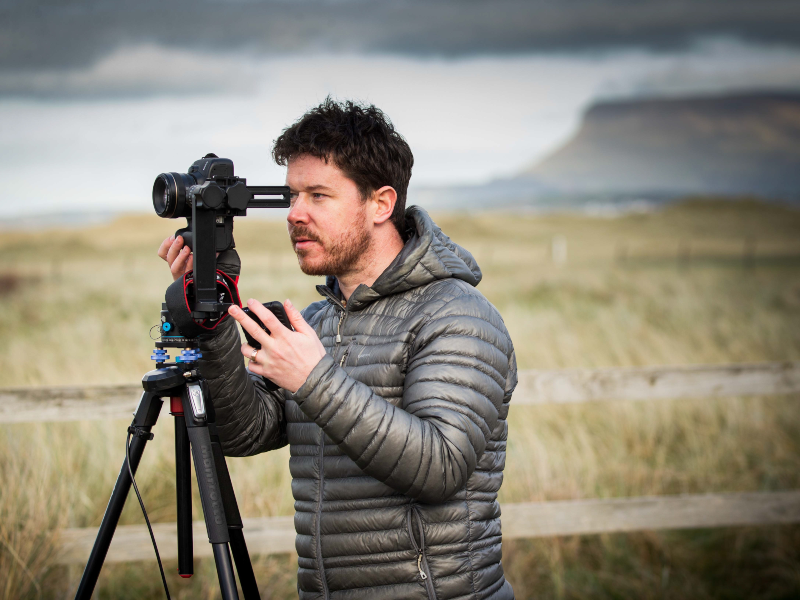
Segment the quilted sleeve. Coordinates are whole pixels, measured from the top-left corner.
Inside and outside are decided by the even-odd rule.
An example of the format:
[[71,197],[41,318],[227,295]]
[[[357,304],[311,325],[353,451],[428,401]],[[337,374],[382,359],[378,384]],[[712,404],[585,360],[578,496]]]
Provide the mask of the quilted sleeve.
[[294,396],[300,407],[367,474],[411,497],[427,503],[443,502],[464,487],[492,435],[500,413],[505,410],[516,382],[516,371],[511,340],[497,311],[481,295],[465,294],[449,301],[433,313],[417,334],[409,361],[401,407],[397,407],[376,394],[366,385],[352,378],[328,356],[324,357]]
[[218,327],[222,329],[210,340],[201,343],[202,357],[199,362],[200,371],[208,383],[216,414],[217,428],[224,453],[229,456],[247,456],[284,446],[287,442],[283,390],[267,391],[262,378],[251,373],[245,368],[244,359],[240,351],[241,341],[234,319],[228,319]]

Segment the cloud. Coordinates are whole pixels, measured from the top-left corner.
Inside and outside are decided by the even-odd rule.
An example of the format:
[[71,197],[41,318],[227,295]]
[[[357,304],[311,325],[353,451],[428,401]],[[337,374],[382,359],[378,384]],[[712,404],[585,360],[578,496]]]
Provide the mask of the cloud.
[[[119,48],[88,67],[61,69],[56,68],[6,71],[0,70],[0,96],[32,96],[40,98],[128,98],[166,96],[186,96],[232,94],[246,94],[254,92],[260,83],[260,66],[242,55],[235,61],[228,55],[222,56],[212,53],[199,53],[183,49],[167,48],[147,44],[136,46]],[[198,63],[202,64],[202,77],[184,76],[195,71]]]
[[[123,3],[112,0],[4,0],[0,8],[0,95],[41,96],[64,93],[146,94],[204,87],[209,90],[247,87],[240,70],[225,60],[246,55],[254,59],[301,54],[362,53],[428,57],[460,58],[494,54],[515,55],[537,52],[589,52],[635,48],[659,51],[680,49],[708,36],[727,36],[758,43],[800,45],[800,2],[781,0],[667,0],[645,2],[630,0],[494,0],[488,3],[475,0],[289,0],[243,1],[145,0]],[[162,47],[174,50],[172,63],[154,63],[142,53],[136,63],[120,63],[120,53],[130,48]]]
[[[800,86],[800,49],[755,48],[734,42],[712,42],[690,51],[658,54],[642,51],[609,52],[600,57],[568,55],[486,56],[458,60],[356,55],[300,56],[253,60],[244,57],[230,61],[232,72],[256,86],[252,92],[225,94],[224,85],[213,87],[215,95],[157,95],[149,97],[72,98],[68,101],[44,101],[0,97],[0,180],[18,182],[0,200],[0,211],[5,216],[52,210],[150,210],[150,191],[155,174],[164,171],[185,171],[192,161],[209,152],[234,159],[237,173],[253,184],[280,184],[285,173],[270,160],[271,143],[287,125],[328,95],[375,103],[388,114],[412,147],[415,157],[411,196],[415,187],[485,183],[497,177],[514,175],[564,142],[578,128],[581,113],[599,98],[626,98],[647,95],[715,93],[764,87],[780,81]],[[188,52],[147,45],[116,53],[98,66],[83,70],[83,83],[94,86],[112,85],[115,66],[129,64],[170,64],[166,72],[183,69]],[[219,80],[226,63],[202,54],[209,79],[174,79],[182,84]]]

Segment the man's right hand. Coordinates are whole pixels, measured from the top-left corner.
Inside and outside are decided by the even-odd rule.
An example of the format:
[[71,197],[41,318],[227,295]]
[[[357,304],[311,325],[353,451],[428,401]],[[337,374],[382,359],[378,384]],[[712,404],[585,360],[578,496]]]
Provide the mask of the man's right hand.
[[193,270],[193,256],[189,248],[185,246],[182,236],[176,237],[173,235],[163,241],[158,251],[158,256],[165,260],[168,264],[174,280],[181,278],[187,272]]

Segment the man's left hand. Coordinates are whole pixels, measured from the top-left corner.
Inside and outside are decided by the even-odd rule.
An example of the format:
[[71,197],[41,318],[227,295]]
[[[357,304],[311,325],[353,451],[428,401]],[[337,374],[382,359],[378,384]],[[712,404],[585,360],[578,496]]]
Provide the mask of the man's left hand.
[[256,300],[251,299],[246,303],[250,310],[258,316],[270,332],[269,335],[262,329],[237,306],[230,307],[229,314],[255,339],[263,345],[253,359],[254,348],[244,343],[241,348],[242,354],[250,360],[249,371],[269,379],[279,386],[294,393],[301,387],[313,369],[326,354],[325,350],[314,330],[287,299],[284,304],[287,315],[295,331],[286,328],[272,313]]

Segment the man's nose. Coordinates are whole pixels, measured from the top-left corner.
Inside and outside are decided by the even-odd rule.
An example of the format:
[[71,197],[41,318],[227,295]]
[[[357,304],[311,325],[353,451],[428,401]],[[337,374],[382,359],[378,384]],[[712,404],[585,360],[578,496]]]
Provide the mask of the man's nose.
[[294,226],[302,223],[308,223],[308,218],[307,205],[302,193],[296,196],[294,201],[287,216],[287,221]]

